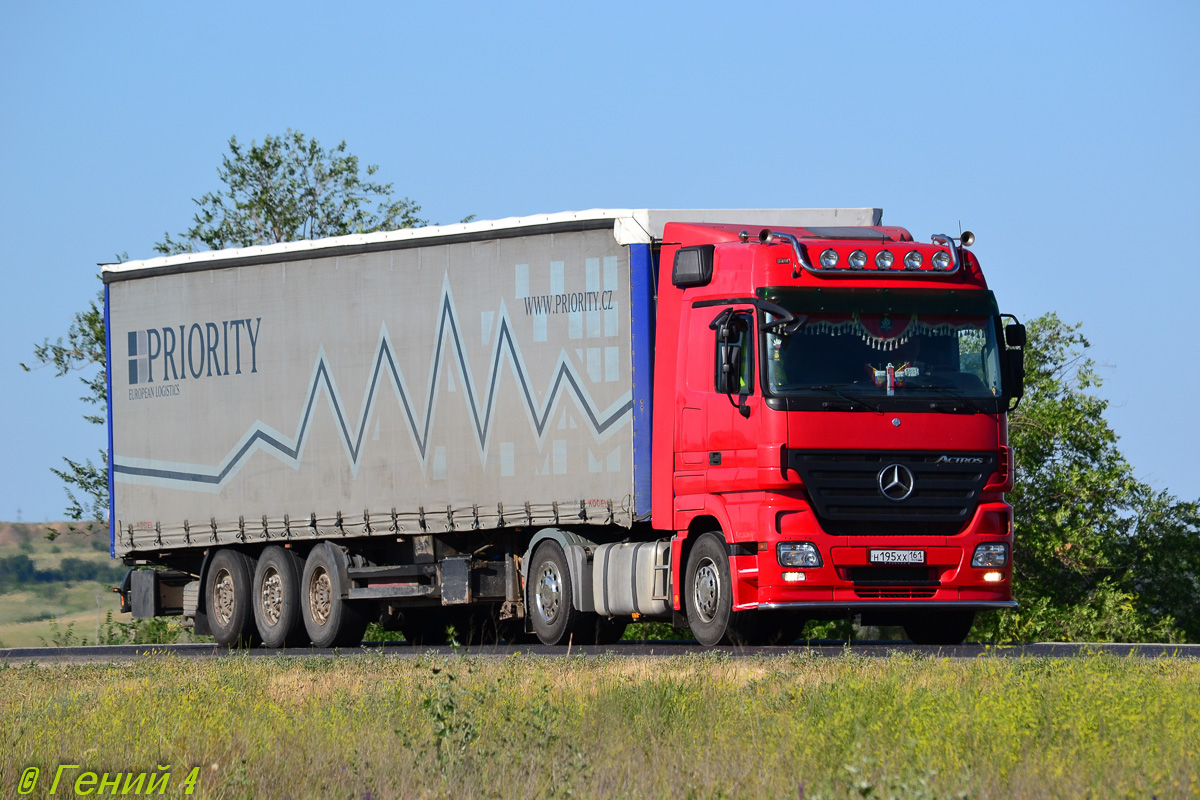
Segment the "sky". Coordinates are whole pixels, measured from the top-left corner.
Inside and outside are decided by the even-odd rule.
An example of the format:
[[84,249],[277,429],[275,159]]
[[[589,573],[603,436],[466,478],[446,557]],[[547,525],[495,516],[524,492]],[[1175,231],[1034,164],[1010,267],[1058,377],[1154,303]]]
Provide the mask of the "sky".
[[1200,355],[1200,279],[1196,262],[1200,124],[1200,4],[1190,3],[737,3],[281,3],[0,3],[0,217],[7,240],[0,254],[2,278],[0,520],[61,520],[67,496],[50,470],[64,458],[99,458],[104,428],[86,423],[78,376],[21,370],[37,341],[61,335],[99,289],[97,262],[152,257],[154,243],[190,227],[194,198],[219,187],[217,168],[231,135],[247,142],[296,128],[330,147],[340,141],[437,223],[594,208],[883,207],[885,223],[907,227],[919,240],[963,227],[976,233],[975,251],[1003,310],[1026,320],[1050,311],[1082,326],[1101,374],[1109,419],[1138,477],[1185,499],[1200,498]]

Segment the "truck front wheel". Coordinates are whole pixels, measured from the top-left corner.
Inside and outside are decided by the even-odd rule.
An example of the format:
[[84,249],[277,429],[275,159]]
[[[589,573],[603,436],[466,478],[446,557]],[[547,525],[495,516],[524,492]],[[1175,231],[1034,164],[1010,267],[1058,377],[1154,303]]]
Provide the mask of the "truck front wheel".
[[304,626],[313,645],[320,648],[356,646],[361,644],[368,622],[367,616],[357,604],[343,597],[344,589],[340,575],[345,564],[339,563],[340,553],[327,543],[322,543],[313,548],[305,562],[300,587]]
[[265,646],[274,648],[302,646],[308,642],[301,612],[299,587],[304,563],[293,551],[277,546],[270,546],[265,549],[259,558],[253,581],[253,609],[256,626]]
[[252,646],[256,634],[252,606],[251,578],[255,568],[255,561],[243,553],[229,549],[220,549],[213,556],[208,568],[205,595],[209,625],[217,644],[228,647]]
[[728,552],[723,538],[718,533],[710,532],[699,536],[689,555],[685,575],[685,605],[689,627],[699,643],[705,646],[713,646],[724,641],[742,642],[741,632],[747,622],[732,610],[732,588]]
[[548,645],[566,644],[578,626],[579,615],[572,603],[572,584],[566,558],[560,546],[553,542],[545,542],[537,548],[531,562],[527,583],[527,608],[531,618],[532,626],[540,641]]
[[916,612],[905,621],[903,626],[906,634],[915,645],[958,645],[965,641],[974,623],[975,610],[931,610],[922,612]]

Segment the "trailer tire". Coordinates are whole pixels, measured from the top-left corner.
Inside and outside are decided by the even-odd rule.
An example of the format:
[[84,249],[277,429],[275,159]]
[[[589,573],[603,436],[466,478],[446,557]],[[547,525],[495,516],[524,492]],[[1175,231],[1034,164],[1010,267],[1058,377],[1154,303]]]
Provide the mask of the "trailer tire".
[[339,562],[340,553],[326,542],[313,548],[306,559],[300,585],[302,615],[304,626],[313,645],[320,648],[360,646],[369,620],[361,605],[342,597],[346,588],[342,585],[344,564]]
[[699,643],[705,646],[714,646],[724,641],[735,644],[744,643],[741,633],[747,626],[744,617],[732,611],[732,586],[728,553],[724,540],[718,533],[709,532],[700,536],[690,551],[686,567],[684,588],[686,613],[689,627]]
[[259,557],[253,580],[253,612],[258,633],[266,647],[275,648],[304,646],[308,640],[300,606],[300,585],[304,564],[300,557],[292,551],[279,546],[270,546],[265,549]]
[[229,647],[249,647],[256,643],[257,633],[254,622],[252,594],[252,576],[255,571],[254,559],[239,551],[223,548],[214,554],[208,567],[205,594],[209,626],[212,634],[218,645]]
[[965,641],[974,623],[976,611],[972,610],[932,610],[915,613],[906,619],[903,625],[906,635],[915,645],[958,645]]
[[540,641],[548,645],[567,644],[576,632],[580,619],[580,613],[572,606],[573,587],[566,557],[562,549],[556,542],[548,540],[539,545],[531,560],[527,583],[527,608],[531,618],[531,624]]

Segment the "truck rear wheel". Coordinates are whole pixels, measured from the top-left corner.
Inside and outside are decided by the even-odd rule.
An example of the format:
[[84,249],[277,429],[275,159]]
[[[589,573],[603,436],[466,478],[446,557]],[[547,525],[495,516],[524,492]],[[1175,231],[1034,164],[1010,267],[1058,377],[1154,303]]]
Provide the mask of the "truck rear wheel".
[[303,570],[303,562],[293,551],[277,546],[270,546],[265,549],[259,557],[253,580],[253,609],[256,626],[265,646],[272,648],[303,646],[308,641],[301,612],[299,587]]
[[320,648],[359,646],[368,623],[368,618],[359,605],[342,597],[346,589],[340,576],[345,566],[343,554],[327,543],[322,543],[313,548],[305,562],[300,588],[303,624],[313,645]]
[[579,613],[572,605],[573,588],[565,554],[559,544],[548,541],[540,545],[535,552],[531,562],[527,583],[527,612],[531,618],[531,624],[540,641],[548,645],[566,644],[575,632],[579,621]]
[[217,644],[228,647],[247,647],[253,645],[256,635],[252,605],[251,579],[255,569],[255,561],[245,554],[232,549],[220,549],[214,554],[208,567],[205,598],[210,629]]
[[914,644],[925,645],[958,645],[965,641],[973,625],[975,617],[975,610],[933,610],[916,612],[905,621],[903,626],[907,636]]

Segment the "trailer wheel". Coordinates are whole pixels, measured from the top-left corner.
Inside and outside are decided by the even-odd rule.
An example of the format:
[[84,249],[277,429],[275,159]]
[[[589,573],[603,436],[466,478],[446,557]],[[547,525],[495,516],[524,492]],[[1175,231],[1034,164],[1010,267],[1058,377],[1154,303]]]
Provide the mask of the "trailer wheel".
[[527,583],[527,607],[534,630],[541,642],[548,645],[566,644],[575,632],[579,621],[579,613],[572,605],[573,588],[565,554],[557,543],[547,541],[537,548],[531,562]]
[[206,605],[210,629],[218,645],[229,647],[249,647],[255,643],[256,635],[252,605],[251,578],[255,570],[254,560],[245,554],[231,549],[220,549],[213,556],[208,568],[206,586]]
[[732,586],[730,574],[728,553],[723,539],[718,533],[709,532],[700,536],[690,551],[685,574],[685,605],[689,627],[699,643],[705,646],[713,646],[729,638],[734,631],[734,614],[732,610]]
[[318,544],[309,554],[305,562],[300,587],[303,624],[313,645],[320,648],[356,646],[361,644],[369,619],[359,605],[342,597],[344,587],[340,575],[344,564],[339,562],[340,553],[329,544]]
[[300,593],[299,589],[304,563],[293,551],[277,546],[269,546],[259,557],[253,580],[253,609],[256,626],[265,646],[273,648],[302,646],[308,642],[300,607]]
[[974,623],[975,610],[959,610],[933,610],[915,613],[906,619],[903,626],[906,634],[914,644],[925,645],[958,645],[965,641]]

